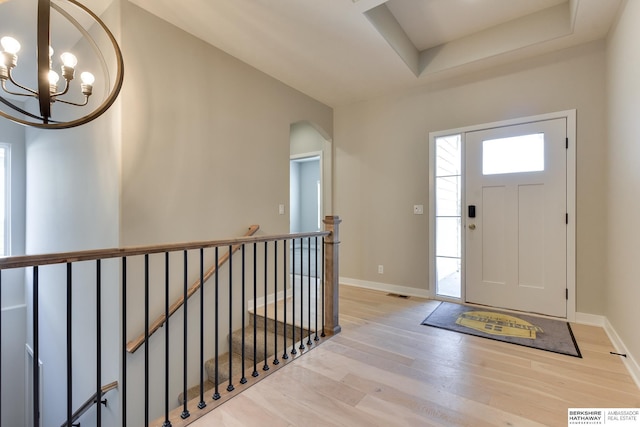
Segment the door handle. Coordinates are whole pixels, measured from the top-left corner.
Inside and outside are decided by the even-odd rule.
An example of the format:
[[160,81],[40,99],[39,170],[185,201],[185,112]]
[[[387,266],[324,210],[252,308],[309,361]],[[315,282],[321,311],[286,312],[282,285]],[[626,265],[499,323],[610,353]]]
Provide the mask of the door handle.
[[471,224],[469,224],[468,227],[470,230],[474,230],[476,229],[476,225],[473,223]]

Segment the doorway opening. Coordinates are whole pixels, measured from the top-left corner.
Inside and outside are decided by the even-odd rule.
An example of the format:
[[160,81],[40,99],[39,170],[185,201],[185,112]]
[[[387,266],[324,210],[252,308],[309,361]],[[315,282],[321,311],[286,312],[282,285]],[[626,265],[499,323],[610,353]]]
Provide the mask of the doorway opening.
[[[290,172],[289,228],[291,233],[299,233],[321,231],[324,227],[323,218],[331,213],[332,208],[331,199],[332,181],[332,145],[329,135],[317,125],[308,121],[300,121],[290,125],[290,150],[289,154]],[[296,277],[315,275],[317,264],[319,270],[322,265],[321,254],[322,238],[316,243],[316,239],[303,239],[295,241],[295,250],[292,243],[291,252],[293,262],[289,263],[291,272]],[[305,257],[303,261],[299,255],[306,252],[308,248],[311,258]]]
[[[316,232],[322,230],[322,187],[321,178],[322,164],[320,152],[303,157],[293,156],[290,160],[290,233]],[[302,254],[308,253],[312,260],[317,258],[317,252],[314,239],[302,239],[296,248],[292,248],[294,259],[304,261],[291,266],[294,274],[302,276],[316,276],[315,263],[301,258]]]
[[295,233],[320,231],[322,222],[322,208],[321,159],[320,152],[303,157],[295,156],[290,159],[290,232]]

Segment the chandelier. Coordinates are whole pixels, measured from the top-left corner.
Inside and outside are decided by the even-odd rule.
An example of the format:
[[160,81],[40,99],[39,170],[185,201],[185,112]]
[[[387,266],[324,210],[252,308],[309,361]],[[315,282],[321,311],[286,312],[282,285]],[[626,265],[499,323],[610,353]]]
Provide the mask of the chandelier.
[[[123,80],[123,63],[121,51],[112,33],[98,16],[76,0],[37,0],[37,35],[35,43],[36,62],[31,74],[36,76],[33,87],[23,83],[18,76],[29,75],[18,64],[18,56],[22,47],[19,41],[10,35],[0,35],[0,116],[22,125],[48,129],[61,129],[75,127],[89,122],[106,112],[115,101],[121,89]],[[102,70],[101,76],[104,87],[101,91],[102,99],[90,102],[97,78],[88,70],[80,73],[80,83],[75,82],[76,68],[81,61],[73,53],[65,52],[56,58],[51,42],[51,10],[56,12],[65,20],[72,24],[69,28],[75,28],[87,47],[84,51],[94,51],[91,60],[85,61],[92,66]],[[105,57],[99,45],[110,47],[115,77],[111,78]],[[101,29],[103,41],[97,41],[94,28]],[[0,0],[0,4],[9,5],[10,0]],[[79,23],[80,19],[85,21],[85,26]],[[79,109],[75,113],[70,108]],[[63,109],[62,105],[71,106]]]

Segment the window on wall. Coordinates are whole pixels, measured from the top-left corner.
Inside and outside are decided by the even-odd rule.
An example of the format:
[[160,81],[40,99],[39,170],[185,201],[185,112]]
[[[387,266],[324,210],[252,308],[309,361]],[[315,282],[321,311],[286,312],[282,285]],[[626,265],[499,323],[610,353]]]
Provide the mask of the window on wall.
[[461,298],[461,220],[461,156],[462,150],[461,135],[451,135],[435,139],[435,182],[436,252],[436,294],[442,296],[456,298]]
[[9,193],[10,185],[10,148],[9,144],[0,143],[0,256],[10,255],[10,214],[10,191]]

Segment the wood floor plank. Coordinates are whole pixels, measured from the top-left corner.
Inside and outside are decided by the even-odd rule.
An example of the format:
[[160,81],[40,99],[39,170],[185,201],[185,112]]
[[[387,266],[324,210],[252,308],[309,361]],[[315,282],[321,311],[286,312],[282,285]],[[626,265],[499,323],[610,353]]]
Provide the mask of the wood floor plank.
[[193,426],[432,426],[436,427],[475,426],[561,426],[567,424],[567,409],[577,407],[640,407],[640,391],[618,356],[612,356],[613,346],[602,328],[576,324],[571,327],[584,357],[576,358],[420,325],[439,302],[412,297],[405,299],[379,292],[341,285],[340,320],[342,332],[302,357],[296,359],[194,423]]

